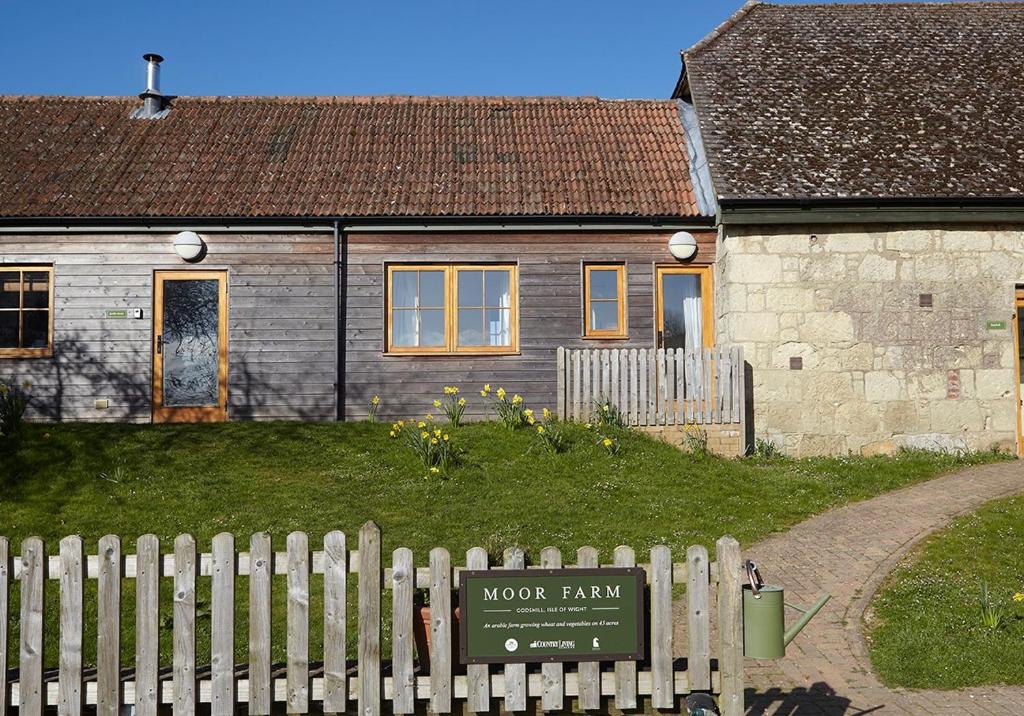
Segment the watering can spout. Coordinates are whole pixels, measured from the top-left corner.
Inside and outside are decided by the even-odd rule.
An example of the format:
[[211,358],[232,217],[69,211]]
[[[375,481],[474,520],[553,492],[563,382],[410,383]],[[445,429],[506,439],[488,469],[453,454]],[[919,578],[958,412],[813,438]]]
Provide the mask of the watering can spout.
[[802,630],[809,622],[831,598],[831,594],[826,593],[821,597],[809,608],[803,611],[801,617],[785,632],[783,640],[784,645],[787,646]]

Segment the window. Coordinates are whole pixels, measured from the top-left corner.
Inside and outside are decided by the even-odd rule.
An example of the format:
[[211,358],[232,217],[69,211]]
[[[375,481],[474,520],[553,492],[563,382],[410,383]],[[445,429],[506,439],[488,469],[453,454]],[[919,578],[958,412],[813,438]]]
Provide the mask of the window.
[[0,357],[37,357],[50,355],[52,343],[52,267],[8,266],[0,264]]
[[625,266],[621,264],[584,264],[584,336],[594,338],[626,338],[625,311],[625,297],[626,293]]
[[516,267],[507,265],[408,265],[388,267],[387,313],[388,317],[387,351],[393,353],[506,353],[517,351],[517,300]]

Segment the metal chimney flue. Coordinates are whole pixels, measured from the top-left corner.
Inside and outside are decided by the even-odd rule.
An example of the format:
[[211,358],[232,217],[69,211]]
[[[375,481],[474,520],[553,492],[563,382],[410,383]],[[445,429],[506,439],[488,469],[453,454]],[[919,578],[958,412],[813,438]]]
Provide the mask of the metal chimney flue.
[[142,56],[147,63],[146,89],[139,96],[143,101],[143,107],[133,113],[134,118],[155,119],[162,117],[166,112],[169,98],[160,93],[160,64],[164,58],[158,54],[148,53]]

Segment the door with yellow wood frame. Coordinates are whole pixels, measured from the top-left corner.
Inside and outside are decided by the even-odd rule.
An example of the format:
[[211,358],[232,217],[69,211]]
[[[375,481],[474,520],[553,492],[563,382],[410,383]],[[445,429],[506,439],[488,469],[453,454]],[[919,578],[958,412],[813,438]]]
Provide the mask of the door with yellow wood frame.
[[159,271],[155,272],[153,355],[153,422],[219,422],[227,419],[228,363],[227,328],[227,274],[223,271]]

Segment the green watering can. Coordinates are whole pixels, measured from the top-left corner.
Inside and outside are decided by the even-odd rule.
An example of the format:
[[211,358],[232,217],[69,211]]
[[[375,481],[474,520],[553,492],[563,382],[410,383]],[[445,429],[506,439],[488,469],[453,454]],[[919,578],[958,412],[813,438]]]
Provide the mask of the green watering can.
[[[749,584],[743,586],[743,613],[744,653],[746,657],[758,659],[776,659],[784,657],[786,647],[829,600],[832,596],[826,593],[806,610],[790,605],[784,603],[784,588],[780,586],[765,585],[754,562],[747,560],[746,567]],[[787,631],[785,627],[784,606],[790,606],[803,614]]]

